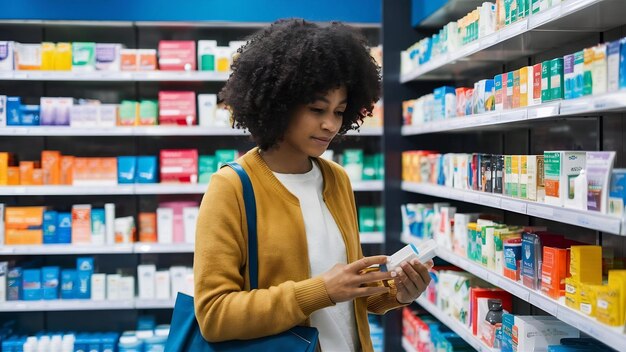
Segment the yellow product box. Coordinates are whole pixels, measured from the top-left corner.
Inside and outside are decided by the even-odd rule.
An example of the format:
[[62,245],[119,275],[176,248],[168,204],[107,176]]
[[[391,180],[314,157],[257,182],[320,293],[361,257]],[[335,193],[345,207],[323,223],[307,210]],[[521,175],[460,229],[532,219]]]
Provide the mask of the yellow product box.
[[49,71],[54,70],[55,66],[56,43],[44,42],[43,41],[41,51],[41,70]]
[[8,185],[8,178],[9,158],[9,153],[5,152],[0,152],[0,185]]
[[619,291],[609,286],[601,286],[596,293],[597,298],[596,305],[596,317],[599,322],[611,326],[620,326],[624,323],[620,321],[620,312],[618,311],[619,303]]
[[31,245],[42,244],[43,233],[42,229],[43,219],[43,214],[45,210],[45,207],[7,207],[5,210],[5,245]]
[[57,43],[54,58],[54,70],[63,71],[70,71],[72,67],[72,47],[71,43]]
[[602,247],[594,245],[585,245],[581,246],[572,246],[571,251],[570,270],[571,278],[579,282],[598,285],[602,284]]
[[610,270],[608,277],[608,286],[618,291],[618,308],[620,325],[626,324],[626,270]]
[[566,278],[565,283],[565,304],[570,308],[578,310],[580,307],[580,288],[581,284],[576,280],[570,277],[571,278]]
[[596,309],[597,294],[598,290],[603,286],[599,285],[585,284],[584,283],[580,285],[580,305],[579,309],[582,313],[591,317],[596,317]]

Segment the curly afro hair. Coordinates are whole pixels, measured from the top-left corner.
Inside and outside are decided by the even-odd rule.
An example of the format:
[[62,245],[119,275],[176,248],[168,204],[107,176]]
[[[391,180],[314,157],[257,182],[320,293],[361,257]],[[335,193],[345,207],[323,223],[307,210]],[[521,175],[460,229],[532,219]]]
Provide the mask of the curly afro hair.
[[373,107],[380,97],[380,68],[370,55],[365,37],[349,26],[334,22],[325,27],[299,19],[278,21],[252,35],[244,46],[239,49],[232,67],[232,73],[219,96],[232,111],[233,127],[248,129],[257,145],[263,150],[274,147],[282,140],[295,108],[312,102],[316,96],[345,85],[347,93],[347,105],[339,135],[359,128],[365,117],[371,116]]

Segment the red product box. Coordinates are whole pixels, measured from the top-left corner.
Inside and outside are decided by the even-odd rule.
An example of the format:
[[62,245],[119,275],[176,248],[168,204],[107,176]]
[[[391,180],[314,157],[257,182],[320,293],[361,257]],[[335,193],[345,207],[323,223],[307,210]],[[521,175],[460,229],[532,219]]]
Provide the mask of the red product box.
[[186,149],[184,150],[161,150],[160,155],[160,175],[162,183],[197,183],[198,179],[198,151],[194,149]]
[[541,103],[541,90],[542,76],[541,78],[542,72],[542,64],[540,63],[538,64],[533,66],[532,99],[536,105]]
[[477,302],[478,298],[487,298],[500,299],[502,302],[502,308],[508,312],[512,312],[512,297],[510,293],[501,289],[497,288],[470,288],[470,315],[472,331],[473,335],[477,335],[478,331],[478,311]]
[[565,295],[565,279],[570,276],[569,270],[570,256],[569,249],[565,249],[549,247],[545,246],[543,249],[541,276],[542,274],[541,290],[543,293],[555,299]]
[[180,92],[172,91],[161,91],[159,94],[159,125],[185,125],[190,126],[196,124],[196,99],[195,92],[191,91],[184,91]]
[[159,66],[160,70],[177,71],[187,71],[196,70],[196,46],[195,41],[173,41],[161,40],[158,46]]

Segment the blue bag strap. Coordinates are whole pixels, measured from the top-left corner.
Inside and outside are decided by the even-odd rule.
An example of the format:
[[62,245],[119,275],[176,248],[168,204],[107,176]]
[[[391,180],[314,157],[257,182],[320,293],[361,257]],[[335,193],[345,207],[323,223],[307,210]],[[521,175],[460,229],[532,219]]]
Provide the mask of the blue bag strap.
[[248,266],[250,285],[250,290],[258,289],[258,251],[257,228],[256,203],[252,184],[248,175],[241,165],[235,162],[226,163],[226,165],[232,168],[238,175],[242,183],[244,203],[245,207],[248,233]]

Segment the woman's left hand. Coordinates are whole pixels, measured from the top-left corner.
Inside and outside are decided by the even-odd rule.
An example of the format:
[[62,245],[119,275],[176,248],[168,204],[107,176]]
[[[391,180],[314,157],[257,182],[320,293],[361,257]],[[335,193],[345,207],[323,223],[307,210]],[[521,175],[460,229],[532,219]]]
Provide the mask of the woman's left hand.
[[417,260],[413,260],[410,262],[404,262],[396,269],[397,275],[394,280],[397,290],[396,298],[399,303],[404,304],[408,304],[416,300],[426,289],[431,280],[429,269],[433,267],[433,263],[432,260],[422,264]]

